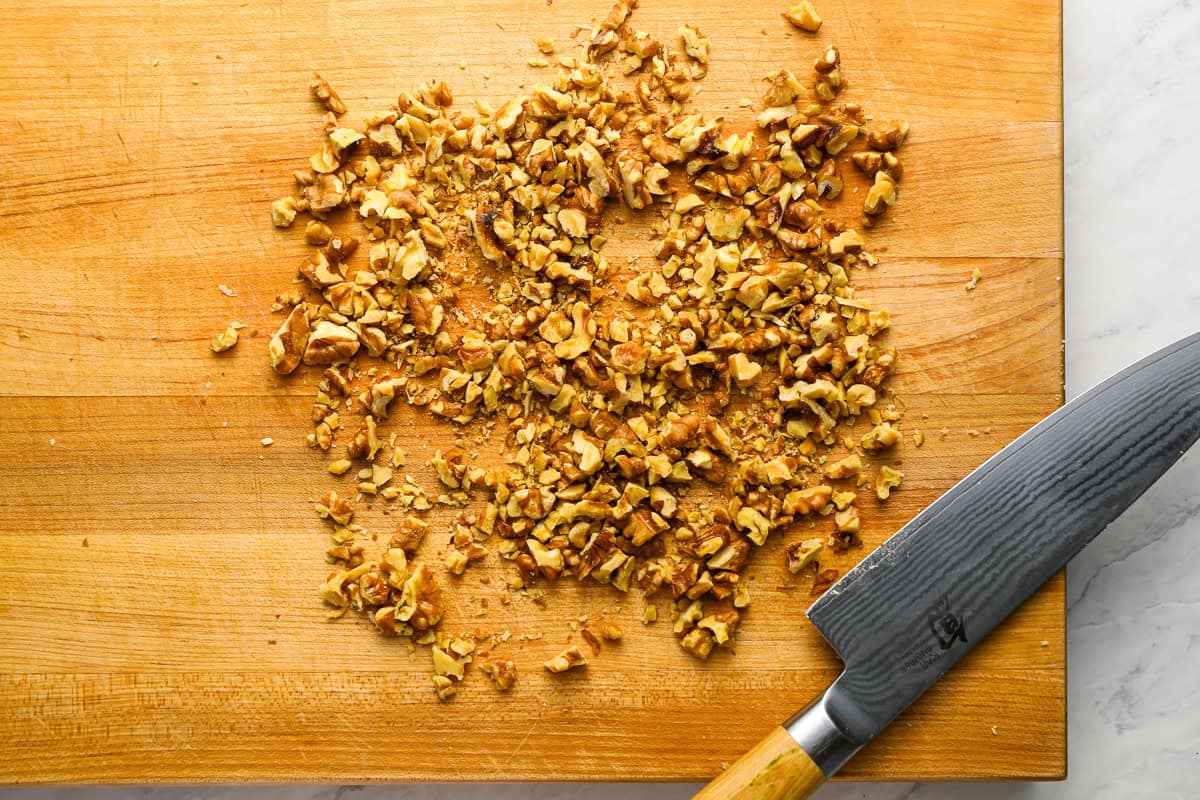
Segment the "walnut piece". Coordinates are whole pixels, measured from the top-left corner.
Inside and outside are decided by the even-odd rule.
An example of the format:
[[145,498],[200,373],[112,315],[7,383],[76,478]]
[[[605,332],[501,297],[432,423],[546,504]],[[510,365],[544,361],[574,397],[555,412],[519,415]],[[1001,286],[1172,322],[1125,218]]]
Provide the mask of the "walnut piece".
[[868,191],[864,203],[864,213],[870,216],[876,216],[882,214],[885,210],[896,202],[897,196],[897,186],[894,178],[885,171],[880,171],[875,174],[874,182]]
[[788,570],[794,574],[799,572],[809,565],[814,563],[824,546],[822,539],[818,538],[811,538],[797,541],[789,545],[786,550]]
[[268,347],[270,363],[277,373],[286,375],[294,371],[300,364],[307,345],[310,331],[306,309],[303,304],[294,307],[277,332],[271,336]]
[[497,690],[502,692],[509,691],[517,682],[517,670],[513,660],[501,657],[494,657],[479,662],[479,669],[489,677]]
[[821,28],[822,20],[809,0],[803,0],[784,13],[784,17],[794,26],[809,32],[816,32]]
[[685,51],[687,55],[702,64],[707,64],[709,59],[709,40],[703,37],[699,30],[695,27],[690,25],[684,25],[679,28],[679,34],[683,42]]
[[881,467],[879,476],[876,481],[876,491],[877,497],[881,500],[887,500],[890,496],[891,490],[899,486],[903,478],[903,473],[890,466],[885,465]]
[[588,661],[577,645],[572,645],[564,649],[561,653],[544,663],[544,668],[553,673],[561,673],[571,669],[587,665]]
[[238,342],[238,333],[239,329],[246,326],[236,322],[231,322],[223,332],[213,337],[210,341],[210,348],[213,353],[219,353],[227,351],[233,348]]
[[836,479],[841,479],[856,476],[862,472],[863,468],[863,464],[861,458],[857,455],[850,455],[840,460],[827,465],[823,472],[827,478]]
[[445,676],[434,674],[432,678],[436,693],[439,700],[446,702],[456,695],[457,691],[457,687],[454,681]]
[[271,205],[271,211],[272,221],[275,227],[282,228],[288,228],[293,224],[300,208],[296,198],[288,196],[274,201]]
[[422,563],[417,565],[403,586],[400,601],[397,606],[397,619],[409,623],[415,630],[428,630],[439,622],[443,613],[441,594],[431,570]]
[[348,361],[358,351],[360,344],[358,336],[349,328],[327,321],[320,321],[309,335],[303,355],[304,364],[324,365]]
[[329,111],[338,115],[346,113],[347,108],[337,93],[322,76],[314,72],[311,79],[310,87],[313,97]]

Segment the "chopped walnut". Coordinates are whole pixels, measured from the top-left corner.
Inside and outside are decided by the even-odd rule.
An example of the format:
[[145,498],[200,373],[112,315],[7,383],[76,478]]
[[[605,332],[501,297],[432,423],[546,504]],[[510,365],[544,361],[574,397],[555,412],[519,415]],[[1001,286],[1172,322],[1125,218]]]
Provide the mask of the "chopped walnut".
[[689,631],[680,641],[681,647],[692,655],[701,660],[706,660],[716,644],[713,634],[707,630],[697,627]]
[[788,545],[786,552],[788,570],[793,574],[798,573],[811,564],[815,563],[818,556],[823,548],[824,544],[820,538],[809,538],[811,539],[800,540]]
[[515,684],[517,680],[517,671],[513,660],[500,657],[481,660],[478,665],[480,670],[490,678],[498,691],[504,692],[510,690]]
[[271,337],[268,347],[271,366],[280,374],[291,374],[300,364],[308,342],[310,329],[305,307],[301,304],[294,307],[276,333]]
[[784,14],[785,18],[796,27],[809,32],[816,32],[821,28],[822,20],[809,0],[803,0],[798,4],[794,6]]
[[231,322],[223,332],[213,337],[210,342],[210,349],[215,353],[219,353],[227,351],[233,348],[238,342],[238,330],[244,326],[236,322]]
[[882,422],[862,437],[861,443],[864,450],[872,452],[892,447],[900,441],[901,433],[891,422]]
[[832,479],[841,479],[856,476],[862,472],[863,468],[863,464],[859,455],[850,455],[838,461],[827,465],[823,471],[825,476]]
[[348,525],[354,514],[353,505],[345,498],[340,498],[335,491],[330,490],[322,501],[318,503],[316,508],[318,516],[329,519],[340,525]]
[[447,677],[434,674],[432,678],[436,693],[440,701],[446,702],[456,695],[457,691],[457,687],[454,681]]
[[882,214],[885,210],[896,202],[897,196],[897,186],[894,178],[885,171],[880,171],[875,174],[874,182],[868,191],[864,204],[864,213],[870,216],[876,216]]
[[415,553],[429,530],[429,524],[414,516],[406,516],[391,539],[391,547],[396,548],[410,554]]
[[877,497],[881,500],[887,500],[890,496],[891,490],[899,486],[903,478],[903,473],[889,466],[886,465],[881,467],[879,476],[876,481],[876,491]]
[[735,610],[727,610],[708,615],[699,620],[696,625],[696,630],[706,630],[712,635],[714,643],[719,647],[728,647],[732,641],[732,637],[740,619],[740,614]]
[[623,635],[622,629],[616,622],[610,621],[605,621],[600,624],[599,629],[601,638],[607,641],[615,641],[621,639]]
[[440,591],[430,570],[423,563],[417,565],[409,578],[405,581],[397,608],[397,619],[407,622],[416,630],[428,630],[440,621],[443,611]]
[[860,529],[860,520],[857,507],[851,505],[842,510],[834,512],[835,525],[839,532],[850,533],[858,533]]
[[346,113],[347,108],[337,93],[322,76],[314,72],[310,86],[313,97],[329,111],[338,115]]
[[744,225],[751,218],[751,212],[745,208],[713,208],[705,216],[705,225],[711,237],[715,240],[721,242],[730,242],[735,241],[741,236]]
[[971,291],[976,288],[983,277],[982,271],[977,266],[973,271],[970,280],[966,283],[965,288],[967,291]]
[[825,485],[820,485],[803,489],[791,490],[784,498],[782,508],[784,513],[789,514],[803,516],[820,510],[830,503],[833,492],[832,487]]
[[544,663],[545,669],[553,673],[561,673],[571,669],[587,665],[588,660],[576,645],[571,645],[565,649],[558,655]]
[[307,364],[329,364],[347,361],[356,354],[361,344],[356,334],[347,327],[321,320],[310,333],[303,354],[303,361]]
[[703,37],[698,29],[690,25],[684,25],[679,28],[679,34],[683,42],[686,54],[702,64],[707,64],[709,59],[709,40]]
[[898,149],[904,142],[909,132],[909,123],[904,121],[873,122],[867,137],[868,146],[877,151],[890,151]]
[[288,196],[274,201],[271,205],[271,211],[272,221],[275,227],[282,228],[288,228],[293,224],[300,208],[296,198]]
[[[268,346],[272,367],[286,375],[303,363],[318,365],[309,445],[327,452],[328,474],[354,486],[317,504],[332,530],[325,557],[339,569],[321,588],[333,615],[361,611],[382,633],[432,647],[437,694],[452,697],[471,657],[502,691],[516,679],[512,661],[473,653],[474,642],[437,631],[452,593],[480,559],[507,561],[506,587],[542,604],[540,583],[588,579],[643,596],[644,621],[656,618],[655,592],[669,592],[675,603],[674,629],[684,649],[700,659],[734,644],[757,547],[815,513],[832,517],[827,547],[839,553],[858,542],[858,490],[894,487],[873,454],[899,442],[899,411],[886,385],[897,357],[876,338],[891,324],[888,313],[854,291],[858,269],[877,265],[866,235],[843,224],[846,203],[863,202],[863,229],[895,202],[907,123],[876,120],[859,105],[836,100],[844,84],[838,48],[823,45],[807,86],[787,69],[768,74],[755,132],[726,130],[726,120],[693,106],[714,45],[692,24],[681,26],[675,51],[627,23],[635,0],[619,0],[582,42],[583,55],[555,57],[550,39],[534,39],[546,79],[517,97],[452,110],[450,86],[434,80],[401,93],[354,128],[327,114],[315,153],[295,174],[296,190],[272,204],[272,223],[301,230],[312,255],[300,266],[301,284],[278,296],[272,310],[288,315]],[[429,496],[403,468],[406,458],[397,435],[419,430],[398,407],[454,423],[420,451],[436,480]],[[362,498],[374,511],[400,514],[396,532],[376,556],[353,513]],[[603,618],[573,628],[596,652],[621,629]],[[822,22],[809,0],[792,0],[788,22],[814,32]],[[822,542],[805,539],[788,547],[791,567],[810,564]],[[432,526],[418,517],[437,506],[458,517],[438,520],[437,553],[422,544]],[[850,161],[872,181],[864,201],[842,178]],[[337,94],[316,75],[313,95],[339,114]],[[642,239],[649,224],[650,251],[626,256],[625,243]],[[583,655],[570,648],[549,663],[567,670]],[[726,498],[719,506],[698,502],[712,490]],[[865,437],[857,427],[864,415],[874,427]]]
[[759,363],[750,361],[745,353],[736,353],[729,358],[730,375],[739,386],[745,388],[755,383],[762,373],[762,367]]

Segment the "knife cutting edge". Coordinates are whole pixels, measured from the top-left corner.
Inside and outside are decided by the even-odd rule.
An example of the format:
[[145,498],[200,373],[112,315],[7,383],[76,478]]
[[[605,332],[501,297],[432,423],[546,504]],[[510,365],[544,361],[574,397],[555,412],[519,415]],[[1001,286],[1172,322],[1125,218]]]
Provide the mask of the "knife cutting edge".
[[842,674],[813,704],[771,733],[695,796],[694,800],[792,800],[809,796],[1151,486],[1200,436],[1200,336],[1198,332],[1141,360],[1058,409],[983,464],[909,522],[825,592],[805,613],[845,663]]

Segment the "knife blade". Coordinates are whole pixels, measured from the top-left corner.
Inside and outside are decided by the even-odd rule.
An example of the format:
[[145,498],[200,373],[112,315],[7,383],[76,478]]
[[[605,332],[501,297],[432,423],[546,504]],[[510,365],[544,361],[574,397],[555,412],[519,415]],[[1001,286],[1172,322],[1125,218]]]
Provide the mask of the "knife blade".
[[806,615],[844,662],[843,672],[820,698],[771,734],[695,796],[695,800],[743,799],[780,800],[807,797],[936,681],[1154,483],[1200,436],[1200,336],[1199,332],[1142,359],[1060,408],[984,463],[918,515],[827,590],[809,609]]

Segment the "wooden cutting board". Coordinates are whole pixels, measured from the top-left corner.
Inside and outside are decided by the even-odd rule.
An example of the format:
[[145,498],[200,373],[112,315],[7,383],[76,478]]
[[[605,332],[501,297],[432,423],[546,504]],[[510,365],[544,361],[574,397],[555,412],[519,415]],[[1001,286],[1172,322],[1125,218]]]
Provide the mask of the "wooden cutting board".
[[[266,204],[284,193],[314,145],[320,118],[306,91],[311,70],[320,69],[350,102],[352,123],[424,78],[447,78],[460,100],[500,100],[545,74],[525,66],[535,36],[552,35],[566,50],[573,28],[604,16],[608,0],[501,0],[276,4],[84,0],[77,3],[9,2],[0,39],[0,225],[6,304],[0,335],[0,783],[111,782],[707,779],[834,679],[839,664],[804,618],[810,584],[786,575],[778,538],[751,568],[753,603],[736,648],[699,665],[678,648],[667,624],[640,625],[640,604],[601,586],[556,585],[543,609],[524,599],[502,605],[502,568],[492,563],[452,585],[457,602],[444,629],[542,632],[545,637],[511,646],[522,675],[516,691],[500,696],[477,674],[447,706],[434,701],[425,650],[411,663],[404,642],[380,638],[359,618],[327,623],[315,588],[326,577],[325,536],[309,500],[330,485],[319,454],[305,447],[312,380],[278,378],[266,367],[265,342],[278,320],[265,311],[300,261],[298,236],[271,229]],[[830,565],[845,569],[968,471],[1062,402],[1061,30],[1057,1],[816,0],[827,22],[816,37],[790,29],[772,2],[644,0],[634,24],[670,41],[679,22],[690,21],[712,38],[712,66],[697,103],[744,125],[762,73],[784,65],[803,75],[823,42],[840,45],[850,100],[912,123],[901,202],[870,238],[884,263],[854,279],[892,314],[902,367],[893,386],[927,443],[899,451],[907,480],[887,506],[865,506],[865,547]],[[1053,778],[1065,775],[1064,584],[1057,578],[844,770],[854,779]],[[571,620],[604,612],[622,620],[628,635],[578,674],[551,678],[537,666],[572,636]],[[425,460],[450,434],[411,415],[399,423],[415,479],[434,488]],[[234,352],[214,358],[206,343],[232,319],[250,325]],[[376,510],[363,519],[385,533],[391,522]],[[963,290],[975,267],[985,276],[973,293]]]

